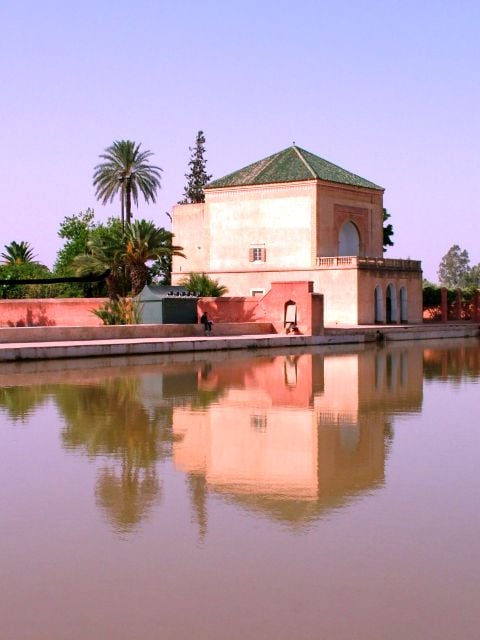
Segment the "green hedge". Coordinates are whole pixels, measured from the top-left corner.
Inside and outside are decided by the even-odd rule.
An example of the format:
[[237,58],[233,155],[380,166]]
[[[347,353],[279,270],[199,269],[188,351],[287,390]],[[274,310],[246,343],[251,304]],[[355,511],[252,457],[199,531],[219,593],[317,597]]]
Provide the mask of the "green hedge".
[[[441,316],[441,287],[429,284],[423,287],[423,311],[428,313],[432,319],[439,319]],[[462,304],[462,311],[461,315],[463,319],[468,319],[470,314],[470,303],[473,299],[476,291],[476,287],[470,288],[460,289]],[[451,289],[447,288],[447,302],[449,317],[454,313],[457,296],[457,289]]]

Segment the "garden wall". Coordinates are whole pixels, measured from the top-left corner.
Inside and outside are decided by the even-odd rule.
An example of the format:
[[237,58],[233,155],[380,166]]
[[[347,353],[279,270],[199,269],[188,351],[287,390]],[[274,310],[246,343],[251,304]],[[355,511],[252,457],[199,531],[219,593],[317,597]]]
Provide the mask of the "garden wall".
[[442,322],[455,321],[465,321],[480,322],[480,290],[456,289],[448,289],[444,287],[429,286],[424,288],[423,293],[423,321],[438,321]]
[[92,313],[92,309],[98,308],[105,302],[105,298],[57,298],[53,299],[16,299],[0,300],[0,327],[26,327],[67,326],[99,326],[103,324],[101,320]]
[[[19,343],[29,343],[97,341],[128,340],[156,340],[164,338],[171,338],[200,337],[204,336],[204,327],[199,324],[162,324],[150,325],[138,324],[136,325],[109,325],[81,327],[67,326],[21,327],[0,327],[0,343],[6,344]],[[212,337],[218,336],[261,335],[276,333],[271,323],[258,323],[245,323],[215,324],[212,333]]]
[[[239,327],[230,329],[225,325],[240,324],[251,324],[248,333],[285,332],[285,321],[286,305],[295,303],[297,332],[306,335],[317,335],[323,333],[323,295],[313,293],[313,283],[307,281],[272,283],[272,288],[262,298],[244,297],[199,298],[197,309],[199,318],[205,310],[214,323],[214,333],[221,335],[238,335]],[[20,328],[25,327],[35,328],[50,327],[104,327],[102,321],[91,311],[98,308],[105,302],[104,298],[60,298],[56,299],[36,299],[0,300],[0,327]],[[152,327],[152,337],[196,335],[191,328],[197,325],[184,325],[188,327],[187,334],[173,328],[181,325],[140,325],[144,327]],[[80,337],[62,339],[90,339]],[[55,332],[49,331],[47,335],[53,336]],[[203,331],[202,327],[198,324],[198,331]],[[166,327],[161,332],[158,327]],[[245,333],[246,327],[240,332]]]

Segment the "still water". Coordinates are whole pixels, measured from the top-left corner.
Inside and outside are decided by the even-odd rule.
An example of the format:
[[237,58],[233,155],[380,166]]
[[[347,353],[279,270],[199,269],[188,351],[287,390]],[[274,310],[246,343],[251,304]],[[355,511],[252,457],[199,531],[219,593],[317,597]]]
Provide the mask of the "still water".
[[0,371],[0,639],[10,640],[330,639],[341,640],[477,640],[480,636],[480,511],[480,350],[478,340],[432,342],[280,352],[231,353],[3,365]]

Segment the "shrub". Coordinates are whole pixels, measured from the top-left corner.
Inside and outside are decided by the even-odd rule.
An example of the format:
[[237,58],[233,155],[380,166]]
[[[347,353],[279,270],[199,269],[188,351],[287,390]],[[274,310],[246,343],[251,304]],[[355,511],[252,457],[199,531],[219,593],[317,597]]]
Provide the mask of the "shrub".
[[125,297],[107,301],[99,308],[92,311],[95,315],[101,319],[104,325],[120,325],[139,324],[141,317],[141,305],[136,301],[131,298]]
[[198,273],[192,272],[187,276],[180,280],[179,284],[185,287],[190,292],[202,297],[219,297],[226,294],[228,290],[226,286],[222,285],[216,280],[211,278],[204,273]]
[[[470,319],[472,310],[473,299],[476,292],[476,287],[467,287],[469,288],[460,289],[461,293],[461,305],[460,314],[458,317],[457,302],[457,289],[453,288],[447,288],[447,301],[448,319],[461,319],[466,320]],[[423,309],[425,316],[432,320],[436,320],[440,319],[442,315],[441,304],[441,287],[429,283],[423,286]]]
[[[51,272],[46,266],[33,262],[28,263],[14,264],[4,264],[0,265],[0,280],[14,281],[17,280],[47,278],[51,277]],[[0,287],[0,297],[7,299],[48,298],[54,295],[54,285],[48,284],[2,284]]]

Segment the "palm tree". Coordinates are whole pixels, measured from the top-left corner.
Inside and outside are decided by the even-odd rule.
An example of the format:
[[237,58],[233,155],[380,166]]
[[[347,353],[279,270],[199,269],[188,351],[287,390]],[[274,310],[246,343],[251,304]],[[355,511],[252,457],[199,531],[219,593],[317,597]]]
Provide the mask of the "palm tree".
[[211,278],[204,273],[198,273],[192,272],[187,276],[186,276],[179,281],[179,284],[184,286],[187,290],[200,296],[209,297],[218,297],[226,294],[228,290],[226,286],[220,284],[218,280]]
[[33,263],[35,262],[34,258],[36,257],[33,253],[33,249],[29,242],[23,241],[19,242],[13,241],[8,245],[4,245],[5,252],[1,254],[1,258],[3,258],[5,264],[14,265]]
[[131,222],[131,201],[138,205],[139,192],[141,192],[147,203],[156,201],[156,193],[160,186],[160,176],[161,168],[147,163],[148,159],[154,154],[149,151],[140,151],[141,143],[137,144],[129,140],[120,140],[115,142],[99,156],[105,161],[94,167],[93,184],[96,189],[96,197],[104,203],[112,202],[115,196],[120,192],[121,206],[121,214],[122,228]]
[[76,275],[80,276],[103,273],[110,268],[110,272],[106,279],[109,297],[114,300],[120,295],[124,278],[123,267],[123,257],[125,245],[123,239],[121,229],[114,225],[108,231],[108,235],[94,235],[87,243],[87,253],[76,256],[72,261],[72,265],[75,269]]
[[123,257],[125,263],[128,267],[132,286],[132,295],[138,295],[148,281],[149,271],[146,262],[157,259],[164,255],[173,255],[185,257],[182,252],[183,248],[172,244],[173,234],[163,228],[157,228],[153,222],[142,219],[126,226],[125,233],[125,247]]

